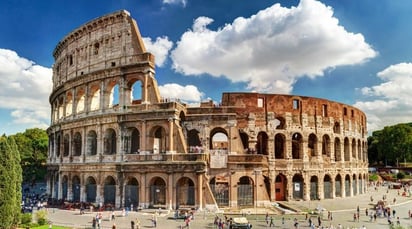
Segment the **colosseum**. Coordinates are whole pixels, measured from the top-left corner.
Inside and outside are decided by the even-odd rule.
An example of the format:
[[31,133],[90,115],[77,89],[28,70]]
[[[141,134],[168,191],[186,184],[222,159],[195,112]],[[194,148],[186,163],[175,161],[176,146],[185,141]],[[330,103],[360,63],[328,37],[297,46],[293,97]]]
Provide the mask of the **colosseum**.
[[155,76],[155,57],[146,50],[136,22],[127,11],[122,10],[94,19],[71,32],[58,43],[53,53],[55,61],[53,68],[53,89],[49,99],[51,106],[51,124],[48,129],[49,141],[47,191],[53,199],[100,204],[109,204],[118,208],[127,207],[176,209],[181,208],[240,208],[269,206],[278,201],[331,199],[349,197],[365,193],[367,189],[367,129],[365,113],[355,107],[325,99],[293,95],[251,93],[245,92],[223,93],[219,106],[208,100],[193,108],[178,99],[161,97]]

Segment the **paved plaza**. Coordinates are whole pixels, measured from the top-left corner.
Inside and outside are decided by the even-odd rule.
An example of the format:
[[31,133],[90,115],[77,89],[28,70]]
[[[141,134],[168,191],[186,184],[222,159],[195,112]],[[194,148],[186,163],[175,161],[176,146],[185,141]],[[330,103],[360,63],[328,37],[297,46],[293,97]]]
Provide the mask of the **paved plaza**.
[[[284,202],[290,207],[303,210],[320,208],[324,210],[321,219],[321,225],[325,228],[336,227],[340,224],[344,228],[360,228],[364,226],[371,229],[390,228],[386,217],[378,217],[376,221],[370,221],[370,217],[366,215],[366,208],[369,214],[374,213],[371,196],[374,204],[385,195],[391,210],[395,209],[396,213],[395,217],[393,221],[396,225],[396,217],[399,217],[400,225],[406,228],[412,226],[412,222],[408,215],[410,210],[412,210],[411,197],[403,196],[399,194],[397,189],[389,189],[386,187],[380,187],[376,190],[372,187],[367,193],[353,197],[347,198],[340,198],[315,201],[294,201]],[[122,216],[122,211],[115,211],[116,216],[114,220],[109,220],[112,212],[107,211],[102,213],[103,217],[101,228],[112,228],[115,223],[117,229],[127,229],[131,228],[131,221],[140,222],[140,228],[154,228],[152,222],[153,215],[150,211],[136,212],[129,212],[127,216]],[[48,209],[48,219],[55,225],[66,226],[72,228],[92,228],[92,219],[96,216],[96,212],[87,212],[81,216],[79,211]],[[194,219],[191,221],[190,228],[216,228],[213,222],[216,216],[222,218],[236,216],[226,211],[225,212],[215,213],[203,211],[199,211],[194,214]],[[294,228],[294,220],[298,220],[299,228],[310,228],[306,213],[297,214],[273,215],[275,224],[274,228],[280,228],[285,229]],[[172,219],[174,215],[174,211],[162,211],[157,217],[157,228],[163,229],[182,228],[185,224],[183,220],[178,220]],[[266,212],[272,212],[268,209],[264,209],[260,208],[256,209],[253,208],[246,211],[250,214],[245,215],[254,228],[269,228],[265,220],[265,216]],[[359,220],[354,221],[353,216],[356,212],[359,205]],[[317,216],[312,216],[311,218],[316,226],[318,225],[318,220]],[[328,220],[328,211],[332,216],[332,220]]]

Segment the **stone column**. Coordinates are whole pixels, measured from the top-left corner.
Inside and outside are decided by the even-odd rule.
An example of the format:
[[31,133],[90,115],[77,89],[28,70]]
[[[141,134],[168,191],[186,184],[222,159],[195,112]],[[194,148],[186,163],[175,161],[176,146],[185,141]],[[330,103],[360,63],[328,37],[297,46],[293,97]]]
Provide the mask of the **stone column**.
[[304,181],[303,182],[303,198],[305,201],[310,200],[310,178],[307,174],[303,174],[305,175],[302,175]]
[[170,209],[171,211],[173,208],[173,206],[176,206],[176,196],[174,191],[177,187],[175,183],[174,182],[173,175],[174,177],[173,173],[169,173],[168,175],[167,186],[166,203],[166,208]]
[[171,117],[168,119],[169,125],[169,137],[168,135],[169,141],[169,150],[168,148],[169,153],[173,153],[174,151],[174,140],[173,136],[174,128],[174,119],[175,118]]
[[147,125],[145,120],[142,120],[141,123],[141,143],[140,148],[141,146],[141,151],[147,151]]
[[200,210],[203,208],[203,173],[198,173],[197,176],[197,184],[198,182],[197,189],[197,202],[196,204]]

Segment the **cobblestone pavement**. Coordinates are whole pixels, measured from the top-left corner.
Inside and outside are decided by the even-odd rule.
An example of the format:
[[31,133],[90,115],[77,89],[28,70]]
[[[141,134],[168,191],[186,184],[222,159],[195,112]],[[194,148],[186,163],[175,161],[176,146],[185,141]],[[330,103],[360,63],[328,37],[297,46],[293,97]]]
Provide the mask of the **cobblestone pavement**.
[[[369,217],[365,215],[366,207],[370,213],[374,213],[373,207],[373,203],[380,199],[385,195],[386,196],[391,208],[396,210],[396,217],[399,217],[400,223],[405,229],[412,225],[412,221],[408,216],[408,211],[412,210],[411,197],[405,197],[398,194],[398,190],[384,187],[380,187],[376,190],[372,188],[367,193],[353,197],[347,198],[340,198],[316,201],[294,201],[284,202],[291,207],[305,211],[318,208],[324,209],[321,219],[323,228],[329,227],[333,224],[334,228],[340,224],[345,228],[360,228],[364,226],[372,229],[389,228],[387,218],[380,217],[375,221],[371,222]],[[48,219],[55,225],[66,226],[72,228],[91,228],[92,220],[96,213],[88,212],[80,216],[79,211],[48,209]],[[153,228],[152,221],[153,214],[149,212],[131,212],[126,216],[122,216],[122,211],[115,211],[116,216],[115,220],[109,221],[111,212],[102,212],[103,215],[102,228],[111,228],[115,224],[117,229],[131,229],[131,221],[140,221],[140,228]],[[225,215],[229,217],[235,216],[226,211],[218,214],[204,211],[199,211],[194,214],[194,219],[191,223],[190,228],[216,228],[213,223],[215,217],[217,216],[224,219]],[[299,228],[310,228],[305,214],[297,214],[273,215],[275,222],[275,228],[289,229],[294,228],[293,224],[295,219],[299,222]],[[162,211],[157,217],[157,228],[163,229],[170,229],[184,227],[184,221],[172,219],[173,212]],[[245,211],[251,213],[246,215],[253,228],[269,228],[265,221],[265,214],[270,210],[261,208],[252,208]],[[360,210],[360,215],[359,222],[353,220],[353,216],[357,211],[358,205]],[[310,217],[317,226],[318,222],[317,216]],[[333,216],[332,220],[328,220],[328,210]],[[371,200],[371,196],[375,200],[372,204]],[[392,202],[395,197],[396,199],[395,203]],[[282,225],[282,217],[285,221]]]

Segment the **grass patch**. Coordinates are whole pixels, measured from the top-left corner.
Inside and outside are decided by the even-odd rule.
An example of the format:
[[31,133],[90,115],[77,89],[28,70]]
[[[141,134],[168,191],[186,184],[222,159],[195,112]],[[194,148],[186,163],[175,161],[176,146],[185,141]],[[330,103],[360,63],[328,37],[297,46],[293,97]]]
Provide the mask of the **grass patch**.
[[[33,229],[47,229],[50,227],[47,225],[43,225],[41,226],[30,228]],[[54,226],[53,224],[52,229],[72,229],[68,227],[57,226]]]

